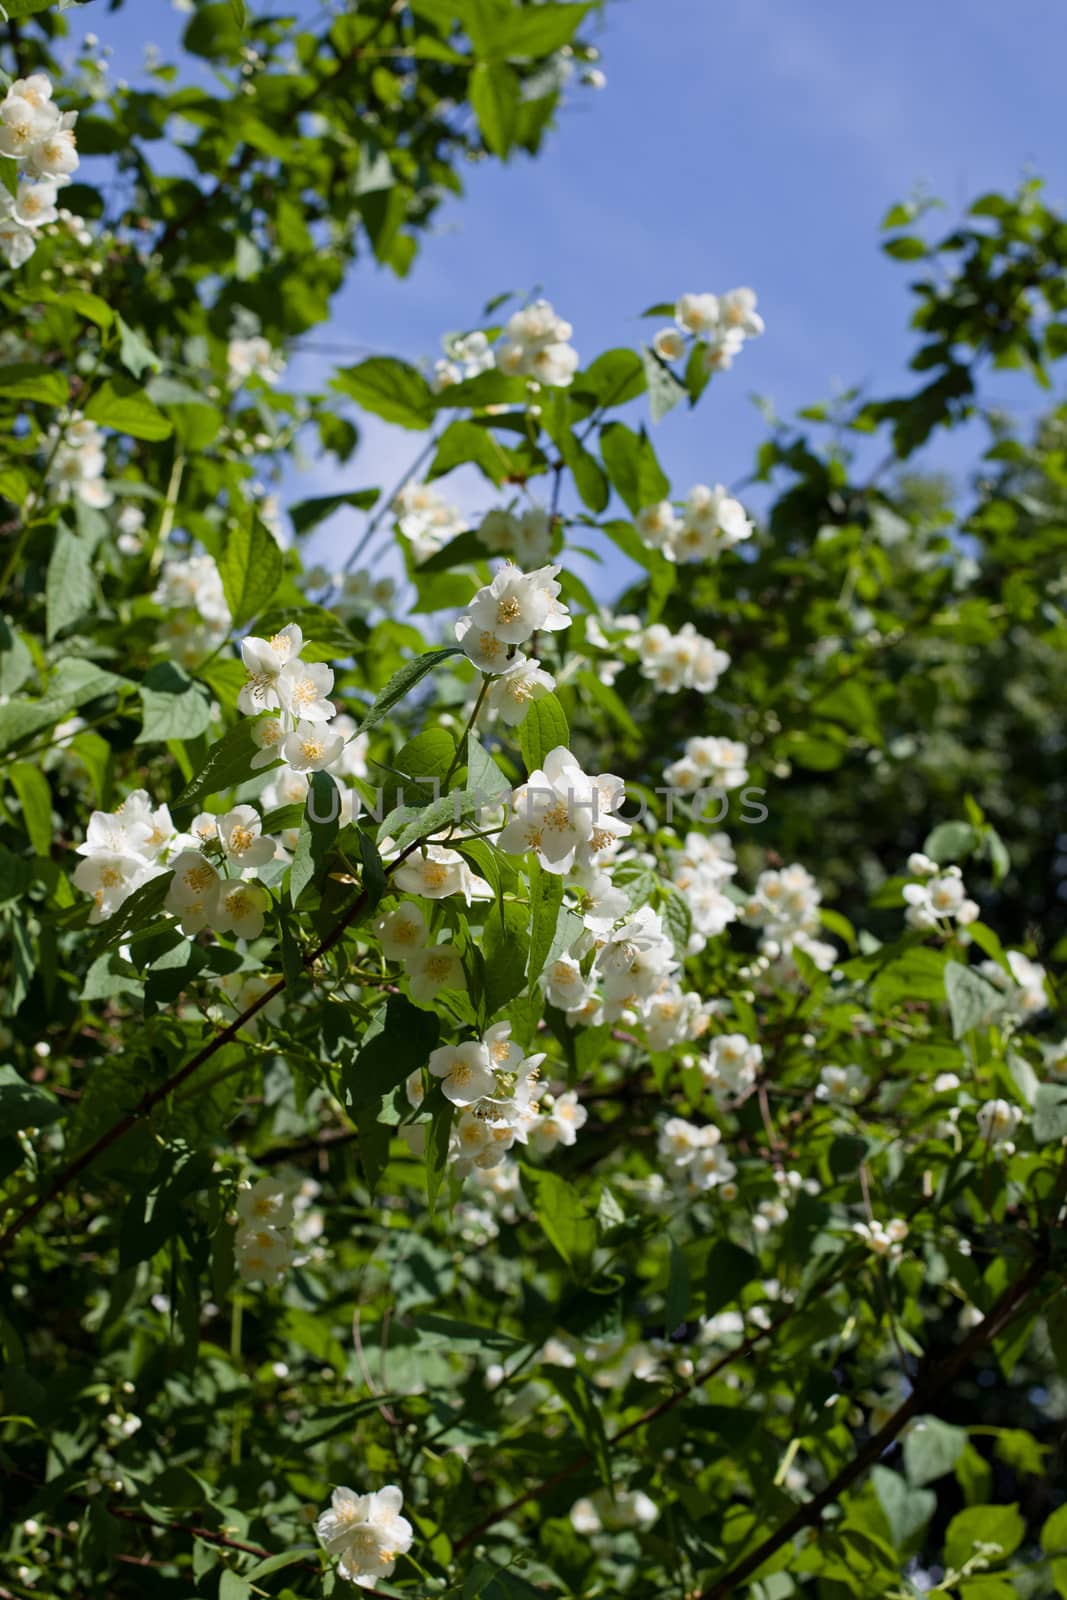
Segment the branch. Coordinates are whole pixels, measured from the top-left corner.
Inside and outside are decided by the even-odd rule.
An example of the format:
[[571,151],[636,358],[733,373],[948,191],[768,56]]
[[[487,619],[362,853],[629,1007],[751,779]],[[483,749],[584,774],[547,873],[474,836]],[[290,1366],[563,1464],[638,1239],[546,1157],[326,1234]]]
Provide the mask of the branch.
[[[948,1356],[914,1386],[909,1396],[842,1471],[718,1581],[695,1600],[724,1600],[760,1569],[769,1558],[800,1531],[819,1522],[823,1511],[872,1466],[896,1439],[908,1421],[954,1380],[980,1350],[998,1336],[1020,1313],[1043,1278],[1051,1257],[1051,1231],[1028,1268],[1003,1291],[989,1313]],[[1067,1162],[1060,1171],[1051,1223],[1054,1228],[1067,1183]]]

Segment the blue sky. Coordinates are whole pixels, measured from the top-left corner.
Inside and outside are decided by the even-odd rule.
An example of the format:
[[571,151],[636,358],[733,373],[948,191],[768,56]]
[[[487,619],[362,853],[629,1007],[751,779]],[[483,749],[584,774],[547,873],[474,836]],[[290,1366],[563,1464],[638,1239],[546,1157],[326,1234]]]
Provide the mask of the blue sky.
[[[636,316],[650,302],[747,283],[756,288],[768,329],[710,389],[694,414],[673,414],[657,431],[656,442],[681,494],[693,480],[735,482],[747,473],[764,426],[750,396],[764,394],[782,415],[856,381],[885,393],[905,379],[908,264],[893,264],[878,251],[878,222],[889,205],[922,184],[954,210],[985,189],[1012,186],[1032,168],[1045,175],[1053,202],[1067,190],[1060,79],[1067,20],[1052,0],[899,0],[890,8],[827,0],[806,8],[791,0],[612,0],[597,38],[609,84],[603,92],[576,91],[542,157],[469,168],[466,199],[447,205],[405,283],[365,262],[339,299],[331,329],[315,335],[351,361],[350,345],[392,351],[412,359],[435,356],[442,331],[474,322],[484,301],[503,289],[542,290],[575,326],[574,340],[585,359],[613,343],[637,343],[644,328]],[[182,23],[165,0],[137,0],[114,18],[96,4],[85,11],[104,42],[116,45],[115,70],[134,76],[144,40],[172,41]],[[413,437],[373,425],[344,483],[389,483],[411,451]],[[1005,374],[992,388],[1010,409],[1031,397]],[[292,495],[320,492],[329,480],[317,470]],[[937,460],[962,467],[962,448],[941,446]],[[321,356],[295,369],[310,383],[321,375]]]

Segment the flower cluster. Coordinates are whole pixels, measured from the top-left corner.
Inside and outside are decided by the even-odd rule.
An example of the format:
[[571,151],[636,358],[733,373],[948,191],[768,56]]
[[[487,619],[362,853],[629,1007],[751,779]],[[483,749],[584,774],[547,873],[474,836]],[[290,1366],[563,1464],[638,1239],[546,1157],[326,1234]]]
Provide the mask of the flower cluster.
[[693,624],[686,622],[675,635],[663,624],[654,624],[640,632],[631,642],[637,650],[642,673],[662,693],[676,693],[684,689],[694,689],[704,693],[711,693],[730,664],[729,654],[714,645],[713,641],[698,633]]
[[171,860],[181,850],[184,840],[176,831],[167,806],[154,807],[146,790],[136,790],[113,812],[95,811],[91,814],[84,842],[76,850],[83,859],[72,873],[75,886],[94,898],[89,920],[93,925],[113,915],[130,895],[144,884],[168,870]]
[[545,563],[551,555],[552,537],[552,525],[548,512],[540,506],[530,506],[518,514],[509,510],[493,509],[484,516],[477,530],[479,540],[494,554],[505,555],[517,565],[523,568]]
[[293,1200],[287,1186],[264,1176],[253,1185],[242,1188],[237,1197],[236,1206],[238,1223],[234,1245],[236,1267],[245,1281],[260,1281],[271,1284],[279,1282],[295,1260],[296,1249],[292,1228],[294,1217]]
[[689,832],[680,848],[669,852],[670,879],[682,893],[689,908],[692,924],[688,953],[697,954],[705,948],[708,939],[719,936],[738,916],[738,906],[723,890],[737,870],[732,844],[725,832],[711,835]]
[[558,317],[551,305],[546,300],[539,300],[512,316],[507,323],[502,338],[496,348],[495,359],[499,369],[507,374],[526,376],[552,388],[570,385],[578,365],[578,353],[569,342],[573,332],[572,325]]
[[724,1185],[728,1186],[724,1198],[730,1198],[735,1191],[732,1181],[736,1175],[736,1166],[729,1160],[721,1142],[722,1134],[718,1126],[710,1123],[699,1126],[683,1118],[675,1116],[667,1119],[660,1129],[658,1141],[658,1153],[669,1174],[691,1195],[701,1194]]
[[977,920],[979,913],[978,904],[967,896],[960,869],[953,865],[942,870],[926,856],[916,854],[909,858],[908,867],[913,877],[921,877],[924,881],[907,883],[902,891],[907,907],[905,918],[908,927],[925,930],[941,929],[951,922],[963,927]]
[[739,501],[729,495],[722,485],[711,487],[699,483],[691,489],[680,512],[668,499],[641,508],[636,519],[636,527],[646,544],[661,550],[672,560],[680,564],[719,559],[722,553],[752,537],[753,527]]
[[65,420],[54,423],[45,436],[44,443],[47,454],[47,482],[60,504],[75,500],[95,509],[103,509],[112,504],[113,496],[104,479],[106,464],[103,433],[97,424],[74,411]]
[[684,756],[666,768],[664,774],[667,784],[688,794],[704,789],[731,790],[742,786],[747,780],[747,747],[742,743],[718,736],[697,736],[686,741]]
[[455,637],[470,660],[484,675],[515,676],[511,684],[500,687],[494,697],[494,706],[510,722],[520,722],[530,701],[552,690],[555,680],[541,669],[536,658],[528,658],[517,648],[537,632],[554,632],[568,627],[571,619],[568,609],[559,599],[558,567],[544,566],[528,574],[509,564],[500,569],[490,584],[481,588],[455,624]]
[[745,921],[761,929],[761,949],[768,958],[779,965],[779,976],[789,976],[791,965],[789,958],[794,950],[800,950],[811,959],[820,970],[829,971],[836,957],[835,947],[816,937],[820,924],[821,891],[812,875],[798,863],[779,869],[768,869],[760,874],[753,893],[743,907],[742,914]]
[[446,355],[435,362],[430,386],[438,393],[469,379],[476,377],[494,366],[494,355],[487,336],[479,330],[466,334],[446,335],[441,342]]
[[751,288],[741,287],[720,295],[710,293],[682,294],[675,307],[675,326],[662,329],[653,337],[653,347],[662,360],[670,362],[680,359],[687,351],[689,338],[693,338],[701,352],[701,363],[708,372],[728,370],[747,339],[759,336],[764,330],[764,321],[756,311],[757,297]]
[[458,508],[449,504],[430,484],[407,484],[395,495],[391,506],[399,533],[410,542],[415,562],[421,563],[440,550],[466,528],[466,520]]
[[[491,1026],[482,1037],[436,1048],[429,1057],[428,1072],[440,1081],[442,1093],[459,1111],[450,1131],[449,1164],[459,1179],[498,1168],[516,1143],[546,1155],[558,1146],[573,1146],[588,1114],[572,1090],[554,1097],[539,1086],[544,1053],[527,1055],[511,1037],[511,1023],[504,1021]],[[424,1105],[425,1087],[422,1071],[414,1071],[407,1080],[406,1091],[409,1104],[417,1111]],[[408,1123],[402,1131],[415,1152],[423,1152],[426,1123]]]
[[388,1485],[376,1492],[360,1496],[348,1487],[338,1487],[332,1493],[330,1506],[317,1520],[316,1533],[326,1552],[338,1559],[338,1570],[342,1578],[362,1587],[373,1587],[375,1579],[391,1577],[398,1557],[407,1553],[413,1542],[413,1526],[400,1514],[403,1503],[402,1491],[396,1485]]
[[257,377],[269,385],[277,381],[285,369],[285,360],[261,334],[248,337],[236,337],[230,340],[227,349],[227,364],[230,377],[235,386],[239,386],[252,376]]
[[199,555],[164,562],[157,585],[152,597],[155,603],[166,610],[168,615],[160,631],[160,642],[169,655],[188,666],[194,666],[219,648],[230,634],[231,616],[216,563],[210,555]]
[[57,194],[79,165],[74,131],[77,113],[61,113],[53,100],[53,86],[46,75],[39,73],[12,81],[0,106],[0,155],[21,164],[20,181],[14,196],[0,184],[0,253],[12,268],[21,266],[34,254],[36,230],[58,220]]

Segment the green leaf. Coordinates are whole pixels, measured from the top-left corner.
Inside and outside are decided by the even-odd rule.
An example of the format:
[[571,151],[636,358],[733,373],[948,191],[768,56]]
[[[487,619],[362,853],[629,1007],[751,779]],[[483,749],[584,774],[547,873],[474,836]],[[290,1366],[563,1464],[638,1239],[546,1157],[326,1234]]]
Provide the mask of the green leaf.
[[320,771],[309,774],[309,790],[290,873],[290,902],[296,907],[304,888],[321,878],[331,846],[339,831],[340,799],[335,781],[328,772]]
[[556,696],[551,693],[531,703],[519,730],[519,743],[528,774],[540,769],[546,756],[554,747],[569,745],[570,731],[566,716]]
[[251,760],[260,752],[252,737],[257,718],[246,718],[227,731],[225,735],[211,747],[202,766],[174,803],[177,807],[188,804],[207,796],[221,793],[246,781],[252,776]]
[[668,496],[670,485],[658,462],[654,451],[643,429],[637,435],[622,422],[609,422],[600,429],[599,440],[601,455],[609,480],[632,514],[636,514],[639,510]]
[[946,1565],[959,1569],[975,1554],[975,1546],[980,1543],[1000,1545],[1000,1556],[990,1556],[994,1562],[1007,1559],[1020,1545],[1026,1533],[1026,1526],[1016,1504],[971,1506],[956,1515],[949,1523],[945,1538],[944,1559]]
[[647,381],[645,367],[641,357],[632,349],[621,347],[603,352],[586,368],[577,373],[573,381],[572,393],[591,396],[600,408],[628,403],[644,391]]
[[18,162],[12,157],[0,157],[0,183],[12,197],[18,198],[20,168]]
[[361,490],[323,496],[301,501],[290,508],[289,515],[296,533],[302,535],[331,516],[338,510],[346,507],[365,510],[374,506],[380,495],[379,489],[370,488]]
[[417,683],[444,660],[463,653],[459,646],[450,646],[429,651],[417,657],[396,672],[381,691],[361,721],[361,731],[374,727],[383,720],[393,706],[403,699]]
[[274,537],[259,517],[253,514],[240,518],[228,535],[219,564],[219,570],[233,627],[238,628],[263,611],[278,588],[284,569],[284,557]]
[[1067,1084],[1049,1082],[1038,1086],[1034,1097],[1032,1127],[1033,1137],[1037,1144],[1059,1143],[1067,1137]]
[[920,1416],[911,1424],[904,1440],[904,1463],[908,1479],[912,1486],[923,1486],[951,1472],[967,1443],[967,1434],[965,1429],[943,1422],[935,1416]]
[[40,767],[24,762],[15,764],[7,769],[7,776],[17,795],[21,807],[23,822],[32,847],[36,855],[50,857],[53,843],[52,797],[48,779]]
[[405,1081],[410,1073],[425,1066],[431,1052],[437,1045],[439,1034],[439,1020],[433,1013],[415,1006],[403,996],[391,995],[374,1016],[355,1058],[343,1066],[341,1080],[347,1106],[352,1110],[378,1102]]
[[117,377],[104,381],[85,407],[85,416],[90,420],[141,440],[158,441],[168,437],[173,431],[172,425],[149,398],[141,387],[130,378]]
[[409,429],[424,430],[432,424],[437,408],[437,399],[423,375],[408,363],[389,357],[372,357],[352,367],[341,369],[333,380],[333,386],[354,399],[361,407],[385,420]]
[[709,1317],[738,1299],[741,1291],[759,1272],[759,1261],[754,1255],[727,1240],[719,1240],[709,1252],[706,1267],[705,1294],[705,1314]]
[[134,743],[163,742],[196,738],[208,729],[211,718],[211,701],[204,688],[192,680],[183,668],[175,662],[162,662],[151,668],[140,686],[143,714],[143,725]]
[[1003,1005],[1003,997],[997,989],[972,968],[950,960],[945,969],[945,987],[953,1029],[953,1037],[960,1040],[973,1028],[985,1025]]
[[89,954],[94,958],[104,951],[124,942],[134,933],[154,922],[162,911],[173,873],[168,870],[143,884],[119,906],[113,915],[95,928],[96,937]]
[[657,423],[687,396],[687,388],[676,376],[669,366],[649,346],[642,346],[642,356],[649,394],[652,423]]
[[467,746],[467,777],[465,786],[468,791],[479,795],[488,802],[511,792],[511,783],[479,741],[473,729],[468,735]]
[[577,1272],[586,1269],[597,1241],[597,1227],[595,1219],[573,1185],[554,1171],[538,1169],[523,1164],[521,1172],[522,1186],[546,1236],[567,1265]]
[[0,705],[0,751],[4,751],[27,736],[53,725],[92,700],[113,693],[126,686],[124,679],[80,658],[60,660],[46,694],[36,700],[13,701],[6,705]]
[[500,158],[506,157],[515,142],[518,124],[518,110],[521,94],[520,80],[514,70],[502,61],[484,62],[476,63],[470,77],[469,103],[476,116],[483,139],[488,149]]
[[441,549],[417,565],[418,574],[430,575],[457,567],[473,565],[487,559],[489,552],[475,529],[466,529]]
[[1050,1515],[1043,1525],[1040,1536],[1041,1550],[1050,1558],[1051,1574],[1058,1596],[1067,1597],[1067,1506],[1061,1506]]
[[967,822],[945,822],[934,828],[927,836],[922,847],[924,853],[939,864],[958,862],[967,858],[976,848],[980,839],[979,830]]
[[878,1501],[889,1525],[891,1541],[898,1550],[905,1550],[928,1523],[937,1506],[937,1497],[935,1491],[911,1487],[901,1475],[877,1464],[872,1470],[871,1479]]
[[480,6],[470,11],[468,29],[472,43],[480,56],[528,59],[549,56],[570,43],[584,18],[594,7],[590,4],[541,3],[533,7],[516,9],[510,6],[495,11],[492,7]]
[[510,901],[501,905],[502,916],[494,913],[488,917],[480,942],[484,965],[484,1002],[488,1019],[525,989],[528,951],[528,914],[525,906]]
[[140,335],[127,324],[121,316],[116,313],[115,318],[118,328],[120,344],[119,351],[119,359],[135,379],[141,378],[145,371],[158,372],[162,366],[161,360]]
[[47,367],[26,363],[16,363],[0,366],[0,398],[11,400],[27,400],[59,407],[66,404],[69,394],[69,384],[66,377]]
[[595,1463],[603,1483],[610,1491],[612,1484],[611,1458],[602,1417],[597,1403],[596,1392],[585,1375],[574,1368],[565,1368],[549,1364],[541,1367],[541,1374],[555,1389],[583,1444]]
[[533,985],[544,969],[553,943],[563,897],[563,880],[561,875],[546,873],[535,857],[531,856],[528,869],[530,892],[531,931],[527,973],[529,983]]
[[687,1317],[691,1298],[691,1288],[688,1264],[684,1253],[677,1245],[673,1237],[668,1236],[670,1259],[669,1275],[664,1310],[664,1337],[669,1339],[672,1333],[684,1323]]
[[85,541],[61,525],[58,530],[49,563],[46,581],[46,636],[50,643],[59,632],[83,615],[93,604],[92,564],[89,547]]
[[12,1065],[0,1065],[0,1128],[5,1136],[10,1135],[29,1127],[44,1127],[61,1118],[64,1110],[53,1095],[21,1078]]

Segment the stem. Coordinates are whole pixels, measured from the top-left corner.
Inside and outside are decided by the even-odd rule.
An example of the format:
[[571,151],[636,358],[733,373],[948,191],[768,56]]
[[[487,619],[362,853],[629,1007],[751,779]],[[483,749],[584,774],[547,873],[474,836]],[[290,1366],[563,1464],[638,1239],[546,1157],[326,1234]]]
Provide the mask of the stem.
[[442,789],[445,790],[461,758],[467,739],[475,724],[488,690],[490,679],[488,675],[483,675],[481,686],[472,711],[462,732],[451,762],[442,783]]

